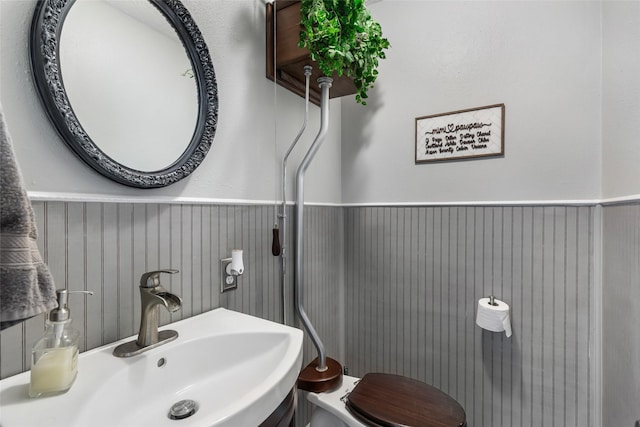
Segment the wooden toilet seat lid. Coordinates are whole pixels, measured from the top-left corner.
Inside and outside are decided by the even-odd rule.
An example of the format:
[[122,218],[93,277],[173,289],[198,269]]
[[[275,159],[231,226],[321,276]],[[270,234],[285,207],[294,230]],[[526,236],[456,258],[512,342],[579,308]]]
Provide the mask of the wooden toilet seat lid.
[[397,375],[377,373],[367,373],[348,396],[346,402],[347,409],[362,422],[370,426],[399,427],[466,427],[466,417],[464,409],[456,400],[438,389],[420,381]]

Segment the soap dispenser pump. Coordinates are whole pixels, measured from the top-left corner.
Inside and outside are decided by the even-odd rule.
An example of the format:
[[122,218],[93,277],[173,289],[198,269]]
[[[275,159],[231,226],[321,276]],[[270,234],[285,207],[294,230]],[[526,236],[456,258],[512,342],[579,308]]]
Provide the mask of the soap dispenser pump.
[[65,289],[55,290],[59,306],[51,310],[46,321],[46,327],[45,334],[35,342],[32,350],[31,373],[29,392],[29,397],[37,397],[53,395],[63,393],[70,389],[77,375],[78,344],[79,332],[70,326],[71,320],[68,304],[68,296],[72,293],[83,293],[93,295],[91,291],[69,291]]

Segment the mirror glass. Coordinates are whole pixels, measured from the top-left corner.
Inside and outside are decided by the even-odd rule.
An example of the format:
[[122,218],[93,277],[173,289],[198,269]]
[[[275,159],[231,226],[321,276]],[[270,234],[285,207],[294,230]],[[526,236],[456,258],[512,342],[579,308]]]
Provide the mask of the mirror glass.
[[197,88],[189,58],[176,32],[165,18],[147,0],[77,0],[65,19],[60,38],[60,66],[66,93],[80,123],[103,152],[117,162],[130,168],[148,172],[161,170],[171,165],[187,148],[195,130],[198,111]]
[[218,106],[216,78],[207,45],[188,11],[179,0],[38,0],[31,35],[31,60],[34,80],[47,115],[67,145],[84,161],[98,172],[122,184],[140,188],[162,187],[177,182],[192,173],[208,153],[216,130]]

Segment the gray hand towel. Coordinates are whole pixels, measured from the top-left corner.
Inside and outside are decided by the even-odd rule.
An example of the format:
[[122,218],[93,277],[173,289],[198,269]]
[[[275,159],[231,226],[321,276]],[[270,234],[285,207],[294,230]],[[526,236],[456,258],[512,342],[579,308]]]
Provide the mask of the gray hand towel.
[[0,218],[0,330],[21,322],[29,318],[57,307],[54,282],[47,266],[43,262],[36,244],[37,232],[32,206],[23,185],[21,173],[17,164],[9,133],[5,123],[1,105],[0,106],[0,191],[1,195]]

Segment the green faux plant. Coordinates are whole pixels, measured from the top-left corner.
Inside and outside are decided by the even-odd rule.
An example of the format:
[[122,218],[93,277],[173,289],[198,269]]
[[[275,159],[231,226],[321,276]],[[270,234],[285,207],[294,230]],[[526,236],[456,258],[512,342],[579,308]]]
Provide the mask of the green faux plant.
[[340,76],[344,74],[352,78],[356,87],[356,101],[366,106],[367,90],[372,87],[377,77],[378,60],[385,58],[384,50],[390,46],[389,41],[383,37],[380,24],[373,19],[366,7],[364,0],[301,0],[301,24],[303,28],[300,34],[299,46],[310,51],[312,60],[316,61],[321,72],[329,77],[335,72]]

